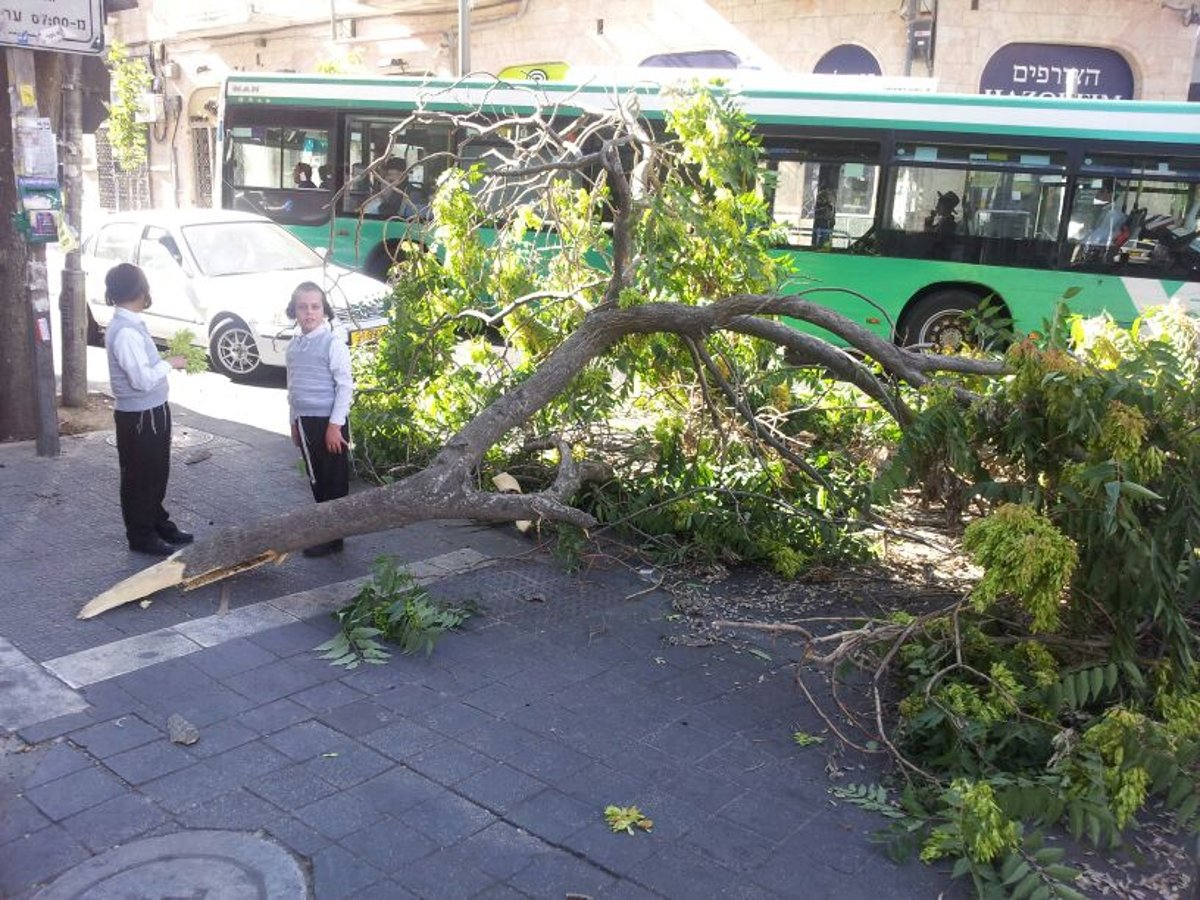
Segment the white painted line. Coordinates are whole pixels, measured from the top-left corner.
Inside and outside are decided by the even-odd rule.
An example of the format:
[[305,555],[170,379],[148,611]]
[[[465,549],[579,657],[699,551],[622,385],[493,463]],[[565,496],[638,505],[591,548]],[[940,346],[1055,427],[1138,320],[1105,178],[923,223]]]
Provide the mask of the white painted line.
[[[179,658],[226,641],[335,611],[350,602],[371,577],[360,577],[240,607],[228,613],[207,616],[46,661],[41,666],[74,689],[97,683],[171,659]],[[426,584],[491,564],[495,560],[468,548],[403,565],[416,582]],[[20,665],[31,662],[17,651],[0,643],[0,670],[4,669],[7,659],[14,653],[14,665]],[[44,716],[34,721],[42,721],[50,717]]]

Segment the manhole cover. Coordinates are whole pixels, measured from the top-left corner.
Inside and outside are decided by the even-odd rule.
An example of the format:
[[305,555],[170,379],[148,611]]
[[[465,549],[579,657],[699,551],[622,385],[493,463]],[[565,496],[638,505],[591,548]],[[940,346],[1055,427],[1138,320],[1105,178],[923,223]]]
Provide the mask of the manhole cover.
[[[172,450],[178,450],[185,449],[206,444],[214,440],[214,435],[205,431],[193,428],[173,425],[171,445]],[[106,444],[116,447],[116,434],[110,434],[106,439]]]
[[100,855],[74,867],[36,895],[33,900],[108,900],[112,898],[221,898],[225,900],[273,900],[277,898],[305,898],[310,896],[304,872],[294,857],[279,845],[258,835],[219,831],[189,831],[137,841]]

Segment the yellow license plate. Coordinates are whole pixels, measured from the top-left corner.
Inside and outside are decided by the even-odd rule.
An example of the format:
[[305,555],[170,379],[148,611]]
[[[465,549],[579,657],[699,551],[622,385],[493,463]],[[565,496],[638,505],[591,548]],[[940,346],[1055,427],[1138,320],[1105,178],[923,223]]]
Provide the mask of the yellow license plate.
[[351,346],[356,346],[365,343],[377,341],[383,334],[384,328],[382,326],[370,328],[362,329],[350,333],[350,342]]

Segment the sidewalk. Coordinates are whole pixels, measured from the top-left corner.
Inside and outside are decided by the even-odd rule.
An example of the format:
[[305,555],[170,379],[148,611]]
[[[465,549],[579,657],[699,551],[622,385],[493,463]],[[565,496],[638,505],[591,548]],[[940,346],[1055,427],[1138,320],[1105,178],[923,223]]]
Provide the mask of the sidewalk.
[[[458,522],[424,524],[348,540],[343,556],[288,561],[186,594],[173,590],[84,622],[74,617],[85,601],[146,562],[124,550],[111,432],[64,439],[62,458],[38,459],[31,444],[0,445],[0,679],[0,897],[112,897],[116,886],[164,886],[159,896],[276,897],[338,898],[595,897],[934,898],[949,884],[945,874],[919,865],[894,866],[868,838],[883,820],[830,797],[823,752],[793,744],[792,731],[824,729],[793,688],[789,659],[670,643],[686,627],[672,620],[668,599],[625,569],[566,574],[513,530]],[[312,502],[286,437],[207,417],[175,405],[177,439],[167,504],[183,527],[200,534]],[[328,612],[349,597],[381,553],[404,560],[437,597],[477,599],[484,611],[425,658],[394,656],[386,665],[347,671],[317,660],[311,649],[335,632]],[[602,816],[608,804],[637,806],[655,822],[651,833],[611,834]],[[189,747],[169,741],[167,719],[177,713],[198,727],[201,738]]]

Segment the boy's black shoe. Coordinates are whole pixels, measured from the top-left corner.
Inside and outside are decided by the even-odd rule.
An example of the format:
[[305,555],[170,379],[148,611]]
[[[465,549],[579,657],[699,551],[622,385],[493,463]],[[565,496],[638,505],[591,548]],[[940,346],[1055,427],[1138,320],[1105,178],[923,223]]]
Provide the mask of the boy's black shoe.
[[332,541],[320,544],[307,548],[302,551],[303,556],[308,557],[321,557],[335,553],[339,553],[343,551],[344,547],[344,543],[343,539],[337,539]]
[[129,542],[129,549],[134,552],[154,556],[164,557],[169,556],[175,552],[175,548],[157,536]]
[[177,545],[189,544],[193,542],[194,538],[193,534],[181,530],[173,523],[165,528],[158,529],[158,536],[168,544]]

